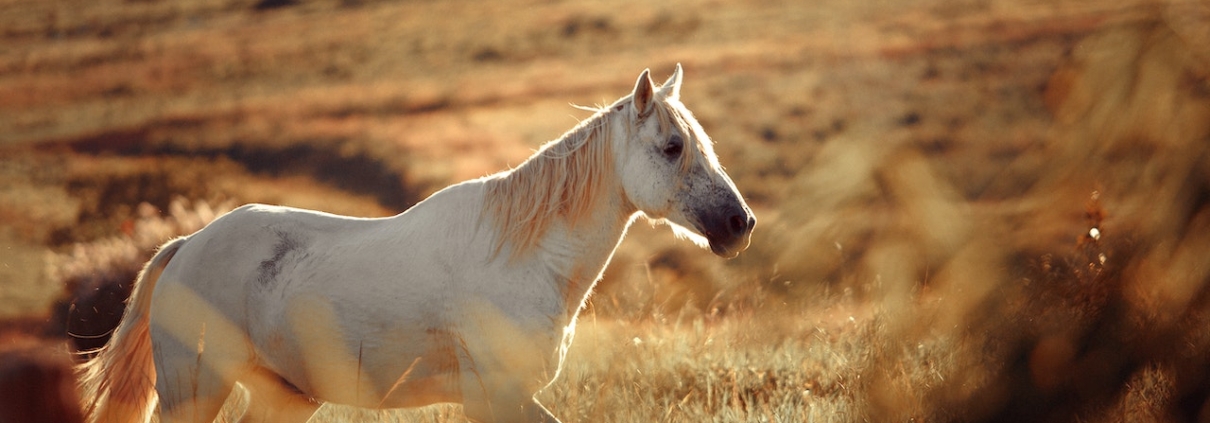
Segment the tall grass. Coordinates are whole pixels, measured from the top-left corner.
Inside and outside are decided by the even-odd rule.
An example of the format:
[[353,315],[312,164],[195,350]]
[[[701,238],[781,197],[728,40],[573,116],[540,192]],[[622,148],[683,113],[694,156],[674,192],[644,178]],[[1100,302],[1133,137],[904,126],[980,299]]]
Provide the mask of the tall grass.
[[[1210,320],[1210,70],[1199,2],[1121,2],[1092,5],[1069,1],[1052,16],[1018,3],[933,3],[907,17],[882,17],[852,41],[817,41],[827,32],[792,33],[802,44],[760,44],[777,58],[739,42],[719,48],[713,35],[700,37],[710,48],[678,45],[659,52],[684,58],[709,89],[689,93],[742,191],[753,197],[759,220],[752,248],[735,261],[721,263],[703,252],[679,246],[664,232],[637,227],[619,252],[581,322],[563,375],[538,397],[565,421],[1192,421],[1210,417]],[[203,131],[169,118],[149,127],[185,151],[223,151],[187,145],[284,138],[306,144],[318,132],[334,143],[353,138],[354,154],[405,156],[395,147],[358,147],[400,136],[409,148],[437,145],[427,153],[394,158],[432,183],[459,172],[420,162],[468,151],[512,152],[495,129],[506,124],[480,120],[527,120],[514,111],[494,115],[481,109],[553,90],[595,92],[597,83],[618,79],[609,67],[578,74],[590,82],[538,84],[549,75],[536,71],[502,86],[451,88],[463,73],[416,79],[422,95],[406,94],[402,82],[381,83],[387,94],[368,94],[375,85],[310,88],[299,95],[292,84],[249,102],[225,99],[220,120],[196,97],[176,115],[196,117]],[[169,226],[161,233],[154,219],[131,235],[90,244],[53,260],[56,280],[109,280],[127,284],[155,242],[137,241],[139,231],[161,236],[190,229]],[[556,62],[542,51],[570,48],[540,34],[538,46],[465,43],[474,49],[456,68],[527,68]],[[458,407],[438,406],[416,411],[368,411],[332,405],[322,408],[316,421],[459,421]],[[567,37],[605,41],[594,30],[624,32],[631,20],[570,16]],[[681,18],[650,16],[650,35],[672,24],[707,27],[725,19],[687,14]],[[449,53],[448,40],[416,40],[427,57]],[[201,55],[212,61],[239,44],[228,40]],[[423,120],[438,133],[436,143],[412,130]],[[169,62],[193,60],[189,48],[171,48]],[[803,19],[772,20],[770,28],[801,28]],[[304,57],[303,48],[291,44],[278,59]],[[264,38],[257,47],[268,50],[291,37]],[[547,127],[512,125],[513,132],[545,133]],[[378,123],[393,114],[409,115],[402,123]],[[773,13],[745,15],[764,26]],[[239,415],[239,395],[226,411],[229,418]],[[929,16],[957,13],[962,19],[934,21]],[[387,16],[366,8],[351,17]],[[909,25],[914,18],[948,29]],[[565,63],[552,66],[554,75],[575,67]],[[477,145],[478,131],[498,134]],[[285,131],[265,121],[289,121]],[[472,32],[447,31],[461,40]]]

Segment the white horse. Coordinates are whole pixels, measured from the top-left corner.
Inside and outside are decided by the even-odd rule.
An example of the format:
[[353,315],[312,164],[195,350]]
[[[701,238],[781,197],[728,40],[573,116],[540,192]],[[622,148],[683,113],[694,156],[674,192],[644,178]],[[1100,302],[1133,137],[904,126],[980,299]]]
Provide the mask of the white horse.
[[633,91],[542,148],[516,169],[447,187],[399,215],[378,219],[353,218],[284,207],[250,205],[234,210],[195,233],[166,243],[140,273],[124,317],[109,344],[79,368],[90,422],[146,422],[158,400],[162,423],[213,421],[237,382],[247,389],[250,403],[240,421],[305,422],[323,401],[379,409],[461,402],[468,419],[484,422],[559,421],[532,397],[556,377],[573,335],[576,317],[627,229],[637,216],[670,223],[675,231],[727,258],[747,248],[755,219],[714,154],[711,141],[678,98],[682,72],[679,64],[671,78],[658,89],[644,70]]

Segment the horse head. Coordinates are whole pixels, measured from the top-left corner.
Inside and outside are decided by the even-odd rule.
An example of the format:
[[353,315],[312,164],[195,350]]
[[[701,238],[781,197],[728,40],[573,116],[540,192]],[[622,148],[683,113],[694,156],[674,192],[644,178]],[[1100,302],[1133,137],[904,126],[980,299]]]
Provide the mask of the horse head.
[[626,200],[651,220],[670,223],[676,233],[710,249],[719,256],[734,257],[747,248],[756,219],[731,180],[720,164],[712,148],[712,142],[701,126],[679,99],[682,73],[679,63],[672,76],[658,88],[653,84],[648,70],[641,73],[631,95],[614,104],[614,108],[625,112],[629,128],[622,147],[617,149],[617,164]]

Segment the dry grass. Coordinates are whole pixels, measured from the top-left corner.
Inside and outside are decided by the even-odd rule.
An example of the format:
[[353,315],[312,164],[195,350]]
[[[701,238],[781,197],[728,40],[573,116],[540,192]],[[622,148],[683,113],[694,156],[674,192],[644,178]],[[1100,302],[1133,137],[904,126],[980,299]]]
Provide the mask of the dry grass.
[[[539,398],[567,421],[851,421],[860,419],[860,373],[867,365],[873,323],[828,312],[810,315],[788,316],[732,315],[725,319],[708,319],[697,316],[651,322],[591,321],[582,325],[571,354],[573,360],[561,379]],[[769,319],[781,321],[770,325]]]
[[[1007,1],[803,2],[752,4],[508,2],[385,2],[345,0],[257,11],[252,2],[7,2],[0,9],[0,139],[0,246],[10,251],[0,267],[0,315],[42,317],[63,278],[42,273],[45,252],[118,235],[138,218],[141,201],[166,210],[173,198],[274,202],[360,215],[390,214],[443,185],[519,163],[535,147],[575,124],[566,103],[597,104],[622,94],[642,67],[665,73],[675,61],[686,64],[685,101],[716,140],[722,161],[761,219],[749,252],[726,263],[674,241],[664,230],[633,228],[584,317],[563,376],[539,398],[565,421],[1204,421],[1210,390],[1206,373],[1210,230],[1210,9],[1196,1],[1066,1],[1031,4]],[[458,410],[443,406],[410,414],[324,407],[319,421],[457,421]],[[99,267],[101,253],[84,252],[80,262]]]

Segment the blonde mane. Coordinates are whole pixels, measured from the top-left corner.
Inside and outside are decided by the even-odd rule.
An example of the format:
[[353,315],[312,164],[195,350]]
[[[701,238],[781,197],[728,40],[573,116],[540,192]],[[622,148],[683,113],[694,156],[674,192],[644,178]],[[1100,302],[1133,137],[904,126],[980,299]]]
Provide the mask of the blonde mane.
[[610,144],[611,128],[609,121],[614,114],[610,108],[603,108],[558,139],[547,143],[518,167],[486,181],[485,217],[489,216],[501,233],[497,239],[495,249],[498,254],[506,242],[512,243],[513,255],[517,256],[535,246],[556,219],[564,218],[572,225],[592,212],[592,201],[613,173],[613,156]]
[[[597,112],[557,139],[544,144],[536,153],[516,168],[487,180],[483,217],[490,220],[500,232],[494,251],[499,254],[505,244],[511,244],[513,257],[519,256],[535,246],[554,222],[563,218],[571,227],[593,212],[593,201],[614,175],[614,159],[610,143],[612,126],[611,120],[623,116],[623,106],[630,103],[631,97],[626,97],[605,108],[581,108]],[[712,165],[716,163],[709,140],[688,110],[664,98],[654,102],[650,117],[656,119],[661,133],[667,133],[674,127],[683,134],[686,150],[681,159],[681,170],[686,171],[703,157]],[[688,154],[690,147],[703,154]]]

